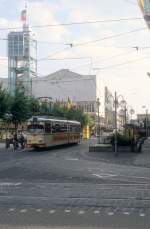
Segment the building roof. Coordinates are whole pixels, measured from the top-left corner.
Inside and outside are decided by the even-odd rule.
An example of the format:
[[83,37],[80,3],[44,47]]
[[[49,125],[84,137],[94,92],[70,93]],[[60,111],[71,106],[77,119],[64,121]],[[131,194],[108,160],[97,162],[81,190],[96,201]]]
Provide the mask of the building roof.
[[81,75],[77,73],[75,73],[67,69],[63,69],[58,71],[57,71],[44,77],[35,78],[33,82],[33,94],[37,97],[44,97],[42,96],[52,97],[54,101],[55,99],[60,100],[67,101],[69,96],[70,100],[77,101],[96,101],[96,85],[95,87],[96,81],[96,75]]
[[72,79],[79,79],[84,78],[82,79],[87,78],[91,78],[96,76],[94,75],[83,75],[73,72],[68,69],[62,69],[60,70],[59,70],[44,77],[45,78],[53,80],[57,80]]

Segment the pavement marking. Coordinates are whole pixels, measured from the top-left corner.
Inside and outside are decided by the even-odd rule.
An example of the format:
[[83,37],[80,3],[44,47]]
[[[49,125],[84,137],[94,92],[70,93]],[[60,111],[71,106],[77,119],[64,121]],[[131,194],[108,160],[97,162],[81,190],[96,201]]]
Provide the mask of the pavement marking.
[[114,215],[114,212],[108,212],[107,214],[110,216]]
[[94,213],[95,214],[99,214],[101,212],[99,210],[95,210]]
[[145,217],[145,213],[140,213],[140,217]]
[[80,214],[85,214],[85,211],[81,210],[77,212],[79,213],[77,214],[82,215]]
[[42,212],[42,209],[36,209],[36,212]]
[[54,214],[55,212],[55,210],[50,210],[49,212],[50,214]]
[[21,208],[20,213],[26,213],[27,211],[27,209],[22,209]]
[[114,177],[118,175],[106,173],[101,173],[99,174],[91,174],[94,176],[101,178]]
[[[139,179],[143,179],[150,180],[150,177],[146,177],[134,176],[122,175],[118,175],[119,177],[130,178]],[[146,184],[148,183],[144,183],[142,184]]]
[[15,208],[9,208],[9,210],[10,212],[15,211]]
[[0,182],[0,186],[18,186],[22,184],[21,182],[17,183],[7,182]]
[[64,212],[66,213],[70,213],[72,211],[68,209],[65,209]]
[[124,215],[130,215],[130,212],[123,212]]
[[71,161],[78,161],[80,159],[76,158],[66,158],[66,160]]

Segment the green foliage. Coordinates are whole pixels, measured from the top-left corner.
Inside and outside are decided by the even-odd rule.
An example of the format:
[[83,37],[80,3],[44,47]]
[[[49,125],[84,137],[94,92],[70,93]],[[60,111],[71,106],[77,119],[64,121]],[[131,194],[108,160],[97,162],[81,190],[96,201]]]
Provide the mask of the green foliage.
[[39,100],[33,97],[30,97],[29,100],[29,106],[30,116],[33,116],[41,114],[40,113],[40,105]]
[[[131,138],[130,140],[127,136],[123,135],[119,134],[121,133],[117,133],[117,144],[121,146],[127,146],[131,145]],[[112,144],[114,144],[115,136],[113,135],[111,140]]]
[[56,117],[66,118],[66,116],[67,108],[65,108],[56,103],[54,104],[53,105],[51,109],[50,115]]
[[2,89],[2,85],[0,85],[0,118],[4,118],[5,114],[8,113],[9,113],[10,109],[11,98],[10,97],[7,91],[5,90],[7,89]]
[[95,127],[95,117],[90,117],[92,116],[88,115],[88,124],[90,129],[93,130]]
[[12,98],[11,107],[10,111],[12,115],[12,122],[16,125],[17,125],[25,121],[30,117],[31,113],[29,109],[30,105],[28,97],[25,95],[24,91],[17,89],[15,94]]
[[40,115],[50,116],[67,119],[70,120],[75,120],[81,122],[82,127],[83,126],[88,125],[91,127],[94,125],[94,121],[89,115],[85,113],[80,109],[75,107],[69,108],[62,106],[61,103],[56,102],[56,103],[51,104],[53,103],[46,101],[40,101],[37,99],[33,97],[28,98],[23,90],[24,89],[17,89],[14,96],[10,96],[5,89],[4,91],[0,85],[0,118],[3,118],[3,120],[8,121],[8,120],[5,119],[11,119],[10,122],[11,120],[15,125],[17,129],[18,123],[19,124],[28,120],[27,119],[31,117],[31,116]]
[[69,109],[67,109],[66,116],[66,118],[72,120],[70,119],[75,120],[76,120],[82,123],[80,124],[83,126],[84,126],[88,124],[89,118],[88,114],[85,113],[79,109],[73,108]]

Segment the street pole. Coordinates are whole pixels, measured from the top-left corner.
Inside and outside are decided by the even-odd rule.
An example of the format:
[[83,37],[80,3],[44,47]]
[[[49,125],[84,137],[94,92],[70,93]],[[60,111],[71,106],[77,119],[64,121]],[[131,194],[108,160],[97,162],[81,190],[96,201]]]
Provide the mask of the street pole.
[[117,152],[118,154],[117,149],[117,107],[118,103],[117,96],[117,92],[115,92],[115,97],[114,101],[115,109],[115,139],[114,143],[115,147],[115,154],[117,157]]
[[132,112],[131,115],[130,124],[132,124]]
[[148,109],[146,109],[146,137],[148,137]]
[[97,98],[97,102],[98,116],[98,129],[97,133],[98,137],[97,142],[99,145],[101,143],[100,138],[100,103],[99,98]]
[[126,131],[127,133],[126,129],[127,117],[127,106],[125,104],[125,119],[124,123],[125,127],[125,137],[126,135]]

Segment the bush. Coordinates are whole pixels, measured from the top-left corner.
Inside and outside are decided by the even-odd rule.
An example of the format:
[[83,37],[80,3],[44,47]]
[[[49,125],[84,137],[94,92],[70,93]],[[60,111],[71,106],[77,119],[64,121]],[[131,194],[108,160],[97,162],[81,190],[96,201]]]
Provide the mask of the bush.
[[[122,146],[130,146],[131,144],[131,139],[130,139],[124,135],[119,134],[118,132],[117,134],[117,145]],[[111,144],[114,145],[115,137],[115,135],[113,135],[111,139]]]

